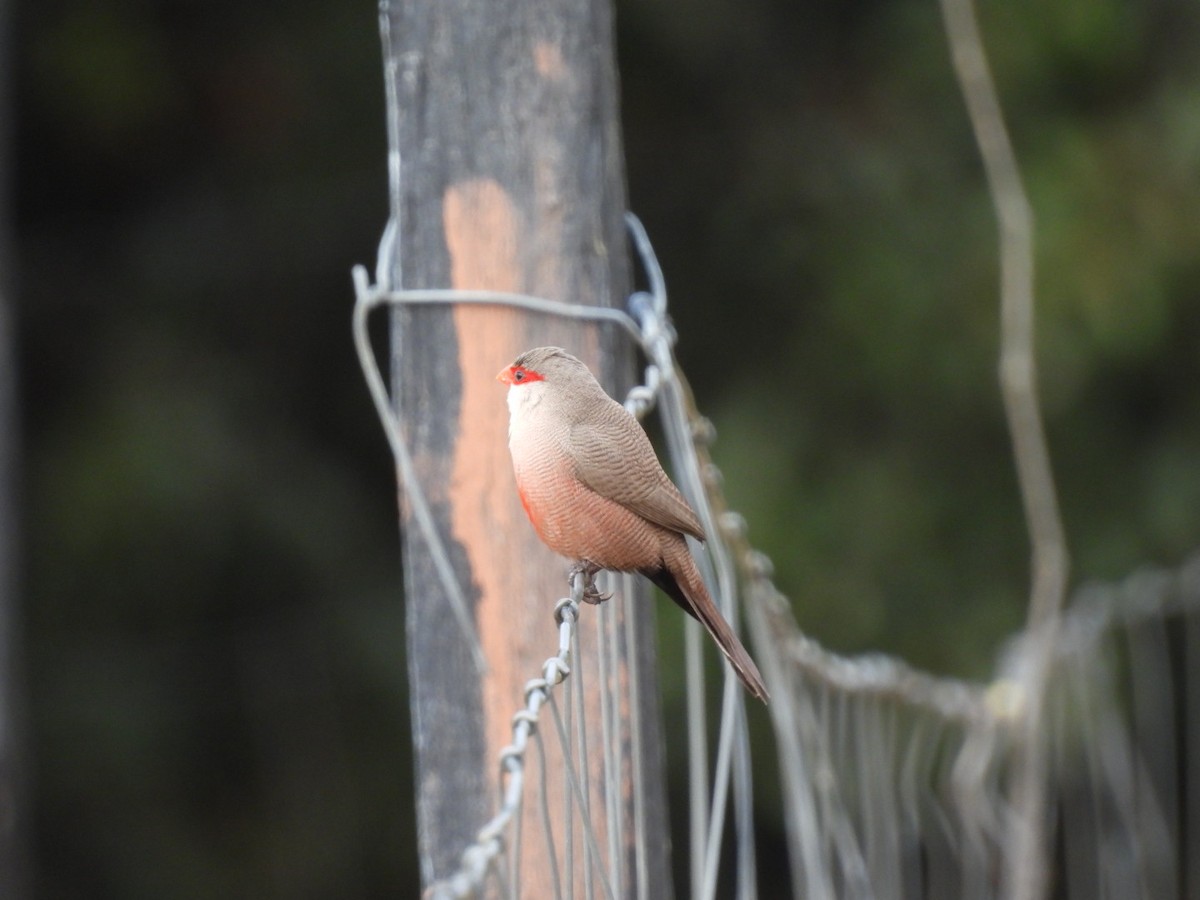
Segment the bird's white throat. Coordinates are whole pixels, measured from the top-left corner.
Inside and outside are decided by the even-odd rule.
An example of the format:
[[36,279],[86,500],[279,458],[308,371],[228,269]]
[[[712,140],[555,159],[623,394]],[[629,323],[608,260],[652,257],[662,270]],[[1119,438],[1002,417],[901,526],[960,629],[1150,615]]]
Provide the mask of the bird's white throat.
[[540,381],[526,384],[510,386],[507,395],[507,403],[510,415],[510,431],[513,423],[527,414],[539,405],[544,400],[546,385]]
[[506,397],[509,410],[509,424],[508,429],[509,447],[514,456],[514,464],[519,458],[524,459],[528,452],[530,446],[538,446],[537,435],[539,431],[538,421],[541,417],[538,410],[545,398],[546,385],[539,382],[510,386]]

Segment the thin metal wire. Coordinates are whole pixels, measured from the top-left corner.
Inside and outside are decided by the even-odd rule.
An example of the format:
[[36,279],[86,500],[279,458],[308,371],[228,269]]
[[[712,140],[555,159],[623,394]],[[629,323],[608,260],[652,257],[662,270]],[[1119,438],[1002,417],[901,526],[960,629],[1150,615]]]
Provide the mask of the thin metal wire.
[[[369,343],[365,323],[370,310],[381,304],[503,304],[542,313],[615,324],[636,338],[648,360],[644,383],[630,391],[625,405],[638,416],[658,405],[680,486],[694,504],[710,538],[699,560],[728,619],[735,624],[739,570],[753,598],[751,624],[765,622],[784,653],[768,670],[768,685],[782,682],[781,664],[843,694],[888,697],[962,723],[992,722],[998,710],[988,688],[918,672],[897,659],[880,655],[849,658],[830,653],[797,629],[786,601],[770,581],[770,562],[746,543],[744,520],[726,510],[719,489],[719,474],[705,451],[713,433],[710,422],[699,416],[673,354],[675,333],[667,314],[663,275],[640,223],[631,215],[627,221],[653,291],[634,294],[629,304],[633,316],[619,310],[574,306],[523,295],[481,291],[390,291],[369,286],[364,268],[356,267],[355,339],[361,363],[417,519],[460,624],[475,648],[479,647],[463,596],[433,524]],[[702,690],[689,692],[689,706],[701,728],[691,727],[694,888],[700,897],[713,897],[728,792],[734,785],[739,898],[756,897],[750,767],[743,695],[726,667],[714,783],[709,794]],[[772,703],[778,734],[801,734],[802,741],[788,752],[799,767],[829,767],[831,753],[806,702],[796,711]],[[827,779],[817,779],[834,826],[833,840],[850,882],[867,883],[866,867],[851,824],[835,811],[841,807]],[[602,689],[602,721],[606,776],[615,780],[619,763],[607,755],[623,742],[603,701],[608,692]],[[809,887],[829,893],[818,857],[807,851],[803,868]],[[501,766],[509,778],[505,804],[496,820],[509,821],[504,810],[521,785],[510,753]],[[600,683],[608,687],[607,658],[618,637],[600,628]],[[610,841],[621,847],[619,806],[608,810]],[[496,855],[499,845],[468,849],[463,862]],[[700,679],[700,640],[689,638],[694,647],[687,667]],[[616,853],[610,852],[613,881],[623,874]],[[792,821],[795,832],[812,833],[801,817]],[[819,758],[806,763],[804,745],[817,750]],[[586,794],[576,791],[577,798],[586,803]]]
[[1000,383],[1031,546],[1032,569],[1027,629],[1046,633],[1035,645],[1038,651],[1027,660],[1023,693],[1025,726],[1017,751],[1012,793],[1015,810],[1008,839],[1013,844],[1014,864],[1006,867],[1007,895],[1012,900],[1039,900],[1047,893],[1048,849],[1053,843],[1052,825],[1045,812],[1048,750],[1044,739],[1042,703],[1050,672],[1054,641],[1067,588],[1069,558],[1037,389],[1037,368],[1034,347],[1034,265],[1033,212],[1022,181],[984,49],[972,0],[942,0],[944,25],[955,70],[982,159],[991,198],[999,221],[1001,326]]
[[[699,621],[689,618],[684,624],[685,646],[685,681],[691,688],[685,698],[688,725],[689,813],[690,876],[694,892],[699,896],[706,896],[707,869],[710,814],[708,728],[703,652],[703,637]],[[666,294],[662,274],[645,233],[638,222],[637,229],[632,229],[651,282],[651,292],[639,295],[637,307],[648,315],[661,315],[665,312]],[[656,403],[662,381],[659,367],[652,361],[645,371],[646,386],[631,391],[624,405],[635,415],[642,416]],[[671,458],[680,450],[676,430],[668,430],[668,439],[673,440]],[[667,336],[669,331],[657,327],[653,334]]]
[[573,305],[522,294],[481,290],[467,291],[441,289],[396,291],[381,286],[387,283],[382,263],[377,274],[380,287],[370,285],[365,267],[358,265],[351,269],[356,296],[352,322],[355,348],[366,382],[398,467],[401,483],[412,507],[414,518],[425,542],[457,622],[481,675],[487,673],[487,665],[463,589],[455,573],[418,479],[400,424],[393,411],[391,398],[383,380],[369,339],[368,320],[371,311],[385,305],[443,305],[449,303],[516,307],[540,313],[587,321],[605,322],[621,327],[640,342],[641,330],[629,315],[619,309]]
[[[796,627],[790,607],[772,583],[770,561],[747,543],[744,521],[726,509],[706,447],[713,429],[696,411],[673,356],[674,333],[660,292],[635,295],[630,304],[638,320],[608,311],[597,317],[636,332],[648,360],[644,384],[631,391],[626,405],[639,416],[658,406],[681,487],[693,500],[712,538],[701,563],[731,621],[735,621],[736,565],[751,603],[747,608],[767,683],[780,699],[771,705],[789,797],[787,809],[797,895],[871,897],[882,883],[893,897],[901,882],[925,883],[932,892],[956,883],[960,896],[991,897],[1007,811],[1002,790],[1014,724],[1024,721],[1029,659],[1043,653],[1055,668],[1089,656],[1112,628],[1142,620],[1157,624],[1174,611],[1200,605],[1200,562],[1189,564],[1178,576],[1142,575],[1119,592],[1085,591],[1052,644],[1033,629],[1019,640],[1002,675],[989,686],[931,676],[887,655],[845,657],[830,653]],[[727,790],[734,785],[740,897],[751,897],[757,886],[741,872],[752,867],[749,786],[738,773],[747,760],[743,697],[727,673],[711,807],[707,772],[694,780],[693,822],[703,821],[692,883],[698,897],[713,896]],[[468,896],[499,870],[504,832],[520,808],[526,746],[556,672],[565,677],[579,642],[574,627],[581,585],[574,583],[560,620],[560,656],[546,662],[546,678],[530,683],[526,707],[514,720],[514,743],[501,755],[502,809],[464,853],[460,873],[430,889],[436,897]],[[600,864],[599,841],[584,821],[586,886],[597,873],[608,896],[623,895],[618,847],[624,847],[615,784],[624,780],[614,749],[638,737],[620,735],[611,708],[602,702],[612,688],[611,657],[622,638],[606,608],[596,616],[608,829],[608,871]],[[1139,827],[1168,839],[1173,829],[1165,811],[1140,801],[1144,764],[1128,738],[1095,742],[1090,763],[1097,788],[1132,841]],[[574,805],[590,809],[589,789],[579,775],[588,771],[581,682],[576,683],[577,708],[568,702],[563,719],[553,704]],[[380,303],[498,302],[558,313],[570,308],[516,295],[461,295],[451,292],[369,296],[364,273],[355,272],[363,307]],[[925,876],[899,857],[894,830],[933,827],[958,862],[930,865]],[[935,785],[945,764],[952,805],[918,791],[916,780]],[[901,707],[918,716],[903,750],[895,714]],[[692,765],[706,767],[707,748],[702,727],[692,741]],[[839,784],[844,777],[858,777],[852,807]],[[386,391],[375,395],[386,427],[392,421]],[[661,286],[661,273],[645,248],[650,283]],[[1101,884],[1123,886],[1120,873],[1100,872]],[[356,309],[356,337],[365,341],[365,313]],[[1007,866],[1022,859],[1010,845],[1004,856]],[[1103,731],[1122,728],[1109,711]],[[958,746],[939,753],[932,749],[939,741]],[[1078,674],[1094,691],[1097,675]],[[398,426],[388,437],[403,449]],[[566,890],[573,891],[574,877],[568,864]],[[1194,690],[1194,676],[1185,687],[1185,700]],[[846,769],[845,747],[856,748]],[[688,667],[699,670],[699,650]],[[579,753],[570,751],[573,730]],[[930,824],[921,826],[923,804]]]
[[[620,684],[621,660],[621,642],[616,620],[620,613],[615,605],[609,605],[598,618],[605,638],[601,646],[601,657],[607,659],[607,675],[601,701],[607,699],[607,713],[601,717],[604,724],[603,739],[605,750],[606,819],[611,883],[615,885],[618,893],[622,893],[624,872],[621,849],[624,845],[622,799],[620,790],[623,749],[627,746],[623,735],[622,720],[616,698],[622,691]],[[611,576],[604,574],[605,583],[611,585]],[[634,703],[634,696],[630,694],[630,704]]]
[[542,677],[528,682],[525,691],[525,706],[513,718],[513,742],[500,753],[501,778],[507,778],[500,810],[479,831],[475,842],[463,851],[459,870],[448,877],[430,885],[424,893],[425,900],[453,900],[477,895],[503,850],[503,834],[521,808],[525,771],[525,757],[529,743],[538,723],[541,709],[550,699],[553,689],[570,675],[572,663],[572,643],[585,584],[582,572],[573,577],[570,596],[559,601],[555,608],[555,617],[559,624],[559,645],[557,654],[544,662]]
[[[607,900],[615,900],[616,895],[604,866],[599,863],[602,857],[593,829],[584,827],[582,831],[586,841],[589,857],[589,863],[587,867],[589,877],[585,879],[586,884],[591,882],[590,874],[593,870],[598,874]],[[576,767],[568,756],[564,755],[564,766],[569,785],[581,807],[586,788],[579,776]],[[570,738],[557,705],[553,697],[548,697],[548,704],[555,724],[564,747],[569,745]]]
[[[397,463],[401,480],[455,616],[481,673],[487,668],[464,593],[453,570],[418,480],[403,435],[370,345],[367,322],[370,311],[381,305],[483,304],[515,307],[541,313],[618,325],[637,340],[651,362],[646,371],[646,384],[631,390],[626,406],[641,416],[657,403],[665,385],[669,396],[662,416],[675,446],[682,450],[688,445],[690,432],[680,399],[682,390],[673,355],[675,333],[666,314],[665,280],[642,224],[631,213],[626,219],[634,245],[640,254],[652,291],[633,294],[629,305],[637,319],[618,309],[572,305],[521,294],[486,291],[428,290],[399,291],[370,285],[364,267],[356,266],[353,271],[356,295],[353,325],[356,350],[372,397]],[[750,900],[756,896],[753,875],[753,835],[749,757],[742,716],[733,714],[745,701],[727,669],[716,780],[707,837],[699,849],[701,859],[715,858],[703,868],[705,885],[701,896],[711,896],[715,890],[716,862],[731,771],[738,787],[739,897]],[[711,543],[720,589],[717,594],[728,618],[737,622],[732,610],[737,584],[733,567],[720,542]],[[679,454],[687,468],[686,487],[710,533],[716,530],[714,513],[707,503],[701,471],[694,455]],[[621,846],[619,809],[609,809],[610,840]],[[376,275],[381,285],[391,284],[391,267],[382,263]],[[605,770],[615,777],[617,763],[606,755]],[[612,709],[601,719],[615,729]],[[614,879],[620,877],[621,869],[613,852]],[[610,734],[604,742],[607,755],[615,745]],[[708,794],[704,792],[702,808],[707,817]]]
[[[690,395],[673,356],[676,334],[666,314],[667,301],[665,281],[645,231],[632,217],[629,225],[651,283],[651,292],[635,295],[629,305],[642,322],[642,347],[649,360],[646,383],[657,387],[657,400],[669,451],[680,488],[693,505],[709,538],[705,545],[707,553],[699,555],[701,571],[711,585],[715,579],[717,604],[736,632],[738,579],[726,545],[719,538],[719,521],[708,494],[705,474],[712,470],[702,465],[695,445],[696,432],[685,401]],[[694,753],[692,786],[693,890],[704,900],[715,897],[720,846],[731,779],[734,783],[739,899],[752,900],[757,896],[752,799],[753,795],[748,741],[745,735],[744,696],[730,667],[726,665],[715,782],[711,795],[706,792],[705,754]],[[690,671],[699,672],[698,628],[690,625],[687,644]],[[702,691],[693,691],[696,716],[690,719],[694,750],[707,737],[698,730],[703,723],[698,706]]]
[[[540,732],[535,731],[533,736],[539,750],[538,757],[540,790],[539,799],[539,809],[543,825],[543,838],[546,843],[546,857],[548,861],[555,898],[563,898],[562,879],[558,862],[559,858],[555,848],[554,833],[548,800],[548,785],[546,756],[544,740]],[[565,869],[567,874],[568,896],[569,900],[570,887],[573,881],[573,874],[568,853]],[[565,822],[570,823],[571,819],[569,813]]]
[[[645,768],[648,749],[645,745],[642,730],[643,715],[631,716],[630,741],[633,796],[634,833],[638,838],[634,844],[637,897],[647,897],[649,893],[649,866],[647,856],[646,789]],[[635,623],[634,617],[626,615],[623,619],[624,629],[623,639],[627,648],[628,672],[631,698],[644,697],[640,666],[641,646]],[[632,596],[634,582],[631,573],[620,573],[622,596]]]
[[[400,275],[400,257],[394,252],[399,243],[394,239],[400,233],[403,213],[403,169],[401,152],[400,125],[404,111],[398,95],[400,63],[395,54],[396,47],[391,38],[390,0],[381,0],[379,10],[380,32],[384,65],[385,100],[388,146],[387,161],[389,192],[389,217],[379,245],[376,260],[376,282],[385,288],[402,283]],[[411,53],[405,60],[405,81],[410,81],[414,76]]]
[[[400,478],[453,612],[480,673],[486,672],[486,663],[465,598],[414,471],[414,466],[372,350],[367,327],[369,312],[381,305],[430,305],[456,303],[510,306],[544,314],[616,324],[640,342],[647,331],[621,310],[575,306],[526,295],[500,292],[441,290],[397,291],[389,288],[397,280],[394,264],[386,254],[391,245],[387,237],[397,229],[397,212],[389,222],[381,249],[376,274],[380,286],[371,287],[364,267],[356,266],[352,272],[356,291],[353,328],[356,349],[364,375],[398,467]],[[606,794],[612,879],[619,885],[623,874],[618,849],[623,845],[620,797],[614,788]],[[605,728],[605,768],[615,786],[620,763],[614,755],[616,747],[624,746],[614,706],[610,701],[602,718]],[[652,378],[649,384],[631,391],[630,406],[643,412],[653,405],[657,379]],[[468,848],[464,855],[464,869],[480,866],[480,861],[492,858],[498,846]],[[627,216],[635,243],[644,252],[650,252],[648,238],[635,217]],[[609,655],[618,653],[618,642],[614,634],[601,647],[602,684],[610,686],[603,672]],[[655,262],[647,266],[652,284],[661,291],[662,273]],[[512,778],[504,806],[515,792],[521,778]],[[585,836],[589,842],[589,858],[596,845],[585,821]],[[571,769],[570,743],[564,745],[564,763]],[[508,756],[503,763],[503,771],[511,773],[514,756]],[[568,793],[568,847],[572,828]],[[665,309],[661,303],[644,307],[652,312]],[[471,887],[478,883],[473,874],[467,873]],[[598,618],[603,623],[609,618],[601,614]],[[601,697],[608,698],[610,691],[604,690]],[[587,805],[586,791],[581,802]],[[389,57],[387,65],[397,65]],[[463,886],[460,878],[455,890]]]
[[[574,683],[568,693],[569,702],[565,711],[568,735],[570,734],[573,718],[575,727],[575,752],[579,757],[582,771],[589,773],[587,719],[584,703],[584,685],[585,669],[581,635],[577,629],[574,638],[574,658],[580,662],[575,668],[575,676]],[[567,870],[573,872],[575,823],[570,813],[570,795],[568,791],[563,803],[566,808],[564,819],[567,841]],[[590,800],[590,793],[585,793],[585,806],[581,813],[584,823],[592,822]],[[573,892],[573,879],[569,884],[569,891]],[[590,892],[590,880],[587,886]]]
[[689,813],[689,852],[691,884],[696,892],[705,880],[705,849],[710,811],[709,806],[709,781],[708,724],[705,683],[703,665],[701,625],[689,619],[685,624],[685,659],[686,683],[691,687],[685,698],[688,719]]
[[[776,689],[785,678],[792,684],[769,709],[787,724],[779,734],[799,736],[799,743],[781,741],[784,777],[802,793],[816,787],[821,801],[789,806],[790,828],[808,838],[824,832],[824,851],[807,839],[796,843],[817,851],[804,853],[800,877],[812,897],[873,897],[888,872],[898,872],[893,845],[880,848],[879,840],[894,840],[875,819],[897,820],[886,796],[892,777],[888,756],[873,749],[901,746],[893,715],[899,705],[923,716],[930,725],[912,731],[901,770],[899,796],[910,820],[921,798],[957,861],[957,881],[940,859],[929,866],[926,896],[936,896],[954,883],[956,896],[994,898],[996,865],[1013,861],[1007,853],[997,857],[1006,812],[1001,787],[1011,725],[1021,720],[1004,700],[1008,683],[1021,680],[1020,665],[1036,635],[1024,636],[999,680],[989,687],[927,676],[896,660],[877,655],[854,658],[833,655],[795,629],[761,655],[769,685]],[[1140,574],[1118,589],[1085,589],[1065,621],[1051,655],[1056,671],[1073,660],[1087,661],[1114,628],[1161,622],[1165,616],[1200,607],[1200,561],[1194,561],[1174,576]],[[1093,831],[1105,828],[1127,841],[1134,867],[1146,865],[1146,842],[1136,830],[1169,838],[1170,828],[1163,811],[1141,802],[1142,762],[1127,739],[1111,740],[1103,736],[1124,727],[1109,714],[1092,742],[1091,781],[1112,809],[1118,833],[1097,818]],[[923,733],[932,746],[946,728],[961,729],[957,750],[951,752],[954,805],[944,809],[935,794],[918,794],[915,783],[937,784],[932,752],[921,747]],[[768,609],[779,619],[780,597],[769,579],[769,560],[748,551],[734,554],[750,573],[751,609]],[[860,822],[855,822],[838,784],[840,748],[855,747],[862,789],[877,792],[870,798],[858,796]],[[1111,896],[1128,887],[1137,896],[1151,896],[1112,858],[1098,876]],[[1074,678],[1094,695],[1106,679],[1080,669]],[[823,713],[812,706],[813,697],[837,698]],[[1046,708],[1052,719],[1072,718],[1055,707]],[[577,777],[573,786],[581,805],[586,792]],[[717,854],[720,843],[709,840],[706,851]],[[743,531],[734,528],[734,541],[745,540]],[[890,892],[896,890],[897,880],[887,880]]]
[[1173,711],[1180,707],[1178,693],[1170,672],[1170,653],[1166,622],[1159,617],[1127,628],[1128,668],[1131,691],[1131,736],[1140,764],[1136,773],[1135,794],[1142,799],[1137,805],[1139,834],[1143,836],[1151,876],[1148,892],[1151,896],[1174,897],[1179,895],[1178,874],[1166,858],[1180,843],[1178,800],[1180,794],[1177,780],[1178,762],[1176,753],[1179,737]]
[[436,528],[430,508],[416,476],[415,469],[398,421],[392,412],[391,401],[378,368],[370,342],[367,325],[370,311],[389,300],[390,294],[369,287],[365,267],[355,266],[353,271],[356,299],[353,315],[353,335],[360,364],[399,471],[400,479],[412,508],[414,518],[435,566],[452,610],[480,675],[486,673],[487,665],[462,587],[455,573],[444,544]]

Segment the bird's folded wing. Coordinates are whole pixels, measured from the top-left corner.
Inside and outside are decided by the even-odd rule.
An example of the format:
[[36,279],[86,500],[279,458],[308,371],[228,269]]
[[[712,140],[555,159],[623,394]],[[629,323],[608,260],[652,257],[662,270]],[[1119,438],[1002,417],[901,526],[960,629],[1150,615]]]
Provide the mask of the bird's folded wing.
[[[589,489],[660,526],[705,540],[704,530],[696,514],[662,469],[647,436],[635,420],[622,421],[614,416],[572,424],[570,440],[574,453],[577,477]],[[620,413],[628,415],[618,406]]]

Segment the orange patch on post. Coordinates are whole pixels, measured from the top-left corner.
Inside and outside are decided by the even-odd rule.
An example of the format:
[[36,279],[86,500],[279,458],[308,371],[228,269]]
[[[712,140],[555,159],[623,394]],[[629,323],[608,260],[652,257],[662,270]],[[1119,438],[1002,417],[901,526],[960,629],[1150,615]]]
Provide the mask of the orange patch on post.
[[[502,393],[495,388],[496,367],[519,351],[519,313],[508,308],[458,304],[453,307],[462,390],[458,412],[458,435],[450,483],[453,534],[467,554],[478,598],[475,613],[482,648],[490,668],[490,676],[482,681],[487,755],[492,759],[511,739],[511,701],[529,676],[520,648],[511,643],[514,634],[528,634],[533,628],[512,629],[513,607],[504,603],[521,586],[513,580],[511,536],[529,532],[513,499],[514,479],[507,444],[508,410]],[[523,288],[518,249],[519,220],[513,199],[494,180],[474,179],[450,185],[443,198],[443,219],[452,288],[515,292]],[[506,710],[503,716],[490,715],[498,710]]]
[[534,64],[538,74],[545,78],[560,79],[567,75],[568,69],[558,45],[545,41],[534,44],[533,51]]
[[510,196],[496,181],[488,179],[472,179],[451,185],[444,194],[443,211],[444,228],[451,266],[451,282],[454,288],[463,290],[480,289],[509,292],[519,291],[521,280],[517,249],[518,220],[516,208]]

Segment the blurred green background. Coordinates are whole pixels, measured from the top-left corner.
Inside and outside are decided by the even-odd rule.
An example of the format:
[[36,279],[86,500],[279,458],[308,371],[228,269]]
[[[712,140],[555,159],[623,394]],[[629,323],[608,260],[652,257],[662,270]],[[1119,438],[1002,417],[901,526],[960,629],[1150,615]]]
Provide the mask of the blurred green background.
[[[375,4],[320,1],[25,0],[12,10],[16,304],[23,434],[24,622],[36,896],[49,898],[358,897],[417,895],[399,558],[391,462],[350,348],[351,264],[371,263],[386,213],[385,128]],[[1002,640],[1023,621],[1028,551],[996,383],[997,303],[994,220],[933,0],[805,4],[783,0],[619,3],[618,20],[631,205],[644,219],[666,270],[684,367],[721,436],[713,451],[754,541],[771,555],[801,623],[836,650],[886,649],[939,672],[986,678]],[[1142,562],[1176,563],[1200,541],[1200,7],[1192,0],[1015,2],[983,8],[983,28],[1038,220],[1039,351],[1047,420],[1077,580],[1118,576]],[[664,675],[668,716],[681,716],[682,684]]]

